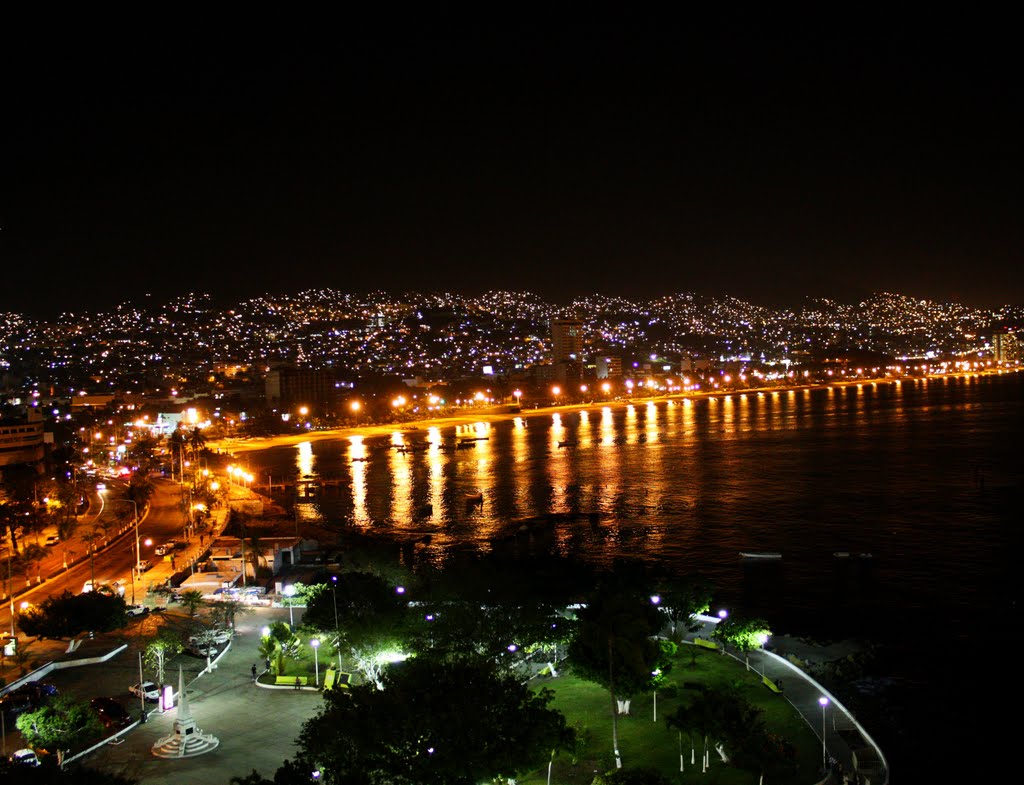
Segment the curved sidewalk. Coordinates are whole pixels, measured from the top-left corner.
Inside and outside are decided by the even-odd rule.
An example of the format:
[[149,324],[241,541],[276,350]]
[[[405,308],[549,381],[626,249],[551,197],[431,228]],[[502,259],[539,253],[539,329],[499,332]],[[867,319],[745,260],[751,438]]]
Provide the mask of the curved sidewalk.
[[[750,668],[776,684],[781,684],[783,697],[799,712],[820,740],[824,730],[824,741],[828,756],[838,762],[851,777],[857,771],[862,781],[875,785],[889,785],[889,765],[881,749],[846,707],[832,694],[808,674],[781,656],[764,650],[734,653],[725,650],[725,654],[742,663],[749,662]],[[684,639],[691,642],[698,638],[709,639],[720,618],[701,615],[696,617],[704,625],[696,632],[687,634]],[[829,700],[824,710],[818,700],[823,697]]]

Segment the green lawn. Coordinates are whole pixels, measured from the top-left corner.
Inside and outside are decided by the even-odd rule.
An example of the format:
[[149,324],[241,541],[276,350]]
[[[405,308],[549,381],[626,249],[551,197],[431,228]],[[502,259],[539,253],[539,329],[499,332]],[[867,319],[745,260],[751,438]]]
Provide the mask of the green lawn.
[[[760,676],[727,656],[683,646],[668,679],[677,688],[673,697],[671,689],[659,693],[657,699],[657,722],[653,720],[654,696],[644,695],[633,699],[629,715],[618,717],[619,747],[624,767],[653,767],[674,781],[710,785],[747,785],[758,782],[756,774],[727,766],[712,750],[710,771],[702,775],[700,763],[701,750],[698,745],[694,766],[690,764],[690,741],[683,736],[685,773],[679,774],[679,745],[677,731],[667,729],[664,719],[682,703],[689,703],[698,692],[684,687],[684,683],[699,683],[714,687],[736,686],[743,697],[762,710],[768,729],[793,744],[797,750],[798,769],[791,781],[795,785],[808,785],[814,782],[820,765],[821,745],[805,722],[782,696],[773,693],[762,685]],[[611,701],[608,691],[592,683],[580,680],[566,670],[557,678],[534,681],[536,688],[549,688],[556,694],[551,706],[563,712],[569,725],[584,729],[588,740],[577,763],[573,766],[570,753],[560,752],[555,760],[551,782],[561,785],[589,785],[597,772],[613,769],[611,722]],[[519,780],[528,784],[546,783],[545,768]],[[765,782],[775,785],[780,780],[767,778]],[[691,666],[691,654],[695,654],[695,664]]]

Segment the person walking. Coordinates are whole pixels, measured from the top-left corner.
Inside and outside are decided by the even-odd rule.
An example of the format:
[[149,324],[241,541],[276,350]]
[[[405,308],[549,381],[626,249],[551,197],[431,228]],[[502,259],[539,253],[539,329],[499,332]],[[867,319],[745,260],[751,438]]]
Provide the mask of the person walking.
[[295,690],[299,690],[301,685],[301,682],[300,677],[296,676],[294,688]]
[[255,663],[253,663],[251,667],[252,681],[255,683],[257,680],[257,667]]

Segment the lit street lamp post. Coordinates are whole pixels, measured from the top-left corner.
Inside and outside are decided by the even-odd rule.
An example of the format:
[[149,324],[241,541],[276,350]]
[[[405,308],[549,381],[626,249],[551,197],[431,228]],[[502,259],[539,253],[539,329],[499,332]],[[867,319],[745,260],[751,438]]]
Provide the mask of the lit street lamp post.
[[295,592],[294,586],[290,584],[283,588],[283,593],[287,599],[289,611],[290,626],[294,627],[293,609],[292,602]]
[[339,674],[342,670],[342,665],[340,653],[341,648],[340,639],[340,628],[338,618],[336,591],[338,579],[336,575],[332,577],[332,595],[336,633],[336,649],[338,660],[338,668]]
[[313,648],[315,661],[315,684],[318,688],[319,684],[318,650],[320,643],[321,642],[317,639],[312,639],[310,642],[311,647]]
[[[136,577],[141,561],[141,555],[139,535],[139,519],[136,501],[128,499],[113,499],[112,502],[121,502],[131,504],[133,508],[133,512],[135,536],[135,551],[136,561],[132,569],[131,573],[132,605],[136,604],[135,595],[135,585]],[[102,500],[104,491],[99,491]]]
[[825,696],[821,696],[818,701],[822,709],[822,754],[823,772],[827,772],[826,743],[825,737],[826,729],[825,716],[826,708],[829,703],[829,699]]

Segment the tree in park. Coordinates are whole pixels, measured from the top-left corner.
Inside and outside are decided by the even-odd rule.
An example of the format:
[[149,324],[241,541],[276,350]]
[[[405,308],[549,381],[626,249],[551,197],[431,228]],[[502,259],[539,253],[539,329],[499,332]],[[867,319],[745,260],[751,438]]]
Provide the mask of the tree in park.
[[291,659],[295,659],[299,656],[301,649],[301,643],[290,626],[284,622],[275,622],[270,625],[270,634],[262,638],[259,649],[260,653],[272,660],[272,672],[278,675],[284,675],[286,662]]
[[305,589],[306,611],[303,617],[303,626],[320,631],[335,642],[335,647],[370,681],[380,687],[383,670],[396,652],[403,652],[407,642],[410,614],[407,599],[382,577],[368,573],[345,573],[329,584],[316,584]]
[[705,613],[709,610],[712,597],[710,585],[698,576],[680,578],[671,578],[657,582],[656,604],[667,617],[670,623],[670,638],[678,643],[684,635],[684,630],[692,632],[699,628],[699,622],[695,623],[693,619],[695,615]]
[[711,762],[710,749],[716,746],[721,757],[734,765],[763,774],[766,770],[779,771],[787,765],[782,753],[783,745],[767,732],[759,709],[755,707],[733,689],[723,688],[702,692],[688,704],[681,705],[665,719],[668,727],[689,735],[703,737],[702,770],[706,771]]
[[611,699],[613,748],[617,768],[621,768],[621,757],[619,752],[617,715],[621,711],[628,711],[628,701],[619,701],[621,695],[632,695],[652,689],[659,665],[667,665],[660,643],[654,637],[662,625],[662,617],[648,595],[634,584],[612,578],[604,582],[586,606],[579,611],[576,633],[568,648],[569,660],[575,672],[581,677],[607,687]]
[[[746,658],[746,653],[761,646],[772,634],[767,622],[761,619],[747,619],[737,616],[729,616],[716,625],[712,637],[744,652]],[[749,670],[749,660],[747,666]]]
[[548,706],[554,695],[549,691],[533,692],[515,679],[499,675],[493,665],[479,661],[442,662],[421,656],[389,668],[384,677],[384,690],[368,684],[355,686],[345,693],[327,692],[321,713],[305,723],[298,742],[304,759],[315,763],[329,785],[381,785],[395,783],[416,783],[420,785],[472,785],[499,777],[512,778],[541,767],[549,761],[552,750],[571,749],[573,734],[560,713]]
[[17,720],[17,727],[28,745],[35,748],[46,748],[57,752],[58,762],[62,763],[64,755],[68,752],[82,746],[102,733],[102,725],[98,717],[87,703],[76,701],[67,696],[59,696],[37,709],[20,715]]
[[147,644],[144,654],[144,662],[155,671],[157,684],[165,684],[166,676],[166,662],[182,651],[183,646],[179,636],[168,631],[163,631]]

